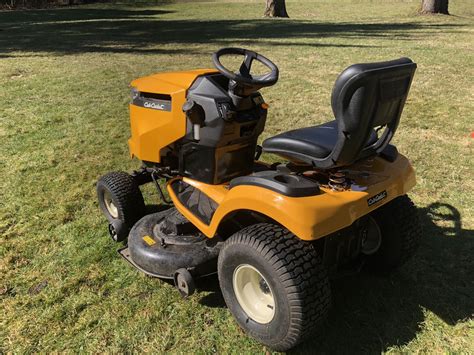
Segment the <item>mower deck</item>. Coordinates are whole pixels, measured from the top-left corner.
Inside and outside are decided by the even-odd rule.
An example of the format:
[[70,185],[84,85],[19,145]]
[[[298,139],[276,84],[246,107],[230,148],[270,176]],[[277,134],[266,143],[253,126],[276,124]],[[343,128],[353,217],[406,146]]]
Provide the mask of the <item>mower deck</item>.
[[204,236],[173,207],[163,211],[146,215],[134,225],[128,236],[128,246],[119,250],[120,255],[130,262],[133,266],[151,276],[169,279],[173,279],[177,270],[185,269],[191,273],[194,278],[205,276],[216,272],[217,257],[219,253],[221,243],[218,239],[212,240]]
[[130,255],[130,251],[128,247],[128,245],[117,250],[118,253],[128,262],[134,267],[145,274],[149,276],[164,279],[172,279],[174,278],[166,275],[161,275],[150,272],[144,269],[134,262]]

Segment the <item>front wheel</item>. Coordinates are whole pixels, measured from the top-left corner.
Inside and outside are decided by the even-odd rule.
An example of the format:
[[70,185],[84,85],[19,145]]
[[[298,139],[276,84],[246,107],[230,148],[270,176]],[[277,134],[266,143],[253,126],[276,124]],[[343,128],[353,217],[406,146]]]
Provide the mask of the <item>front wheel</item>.
[[139,188],[132,176],[124,172],[111,172],[101,177],[97,184],[97,194],[101,210],[109,221],[109,232],[112,238],[116,241],[122,241],[126,239],[130,230],[133,226],[135,222],[139,220],[145,213],[145,206],[143,197]]
[[330,288],[327,273],[312,243],[302,241],[285,229],[276,225],[263,223],[247,227],[230,237],[219,254],[218,271],[220,286],[227,305],[241,327],[253,337],[274,350],[283,351],[290,349],[310,335],[327,314],[330,304]]

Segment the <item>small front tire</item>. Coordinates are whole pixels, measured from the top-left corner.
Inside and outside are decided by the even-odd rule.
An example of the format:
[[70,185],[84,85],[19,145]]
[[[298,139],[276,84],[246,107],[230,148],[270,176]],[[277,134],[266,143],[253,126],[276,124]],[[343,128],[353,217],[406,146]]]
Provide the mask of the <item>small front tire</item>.
[[145,205],[143,197],[139,188],[132,176],[124,172],[111,172],[101,177],[97,184],[97,194],[100,208],[110,223],[109,228],[109,232],[114,240],[118,242],[126,239],[130,230],[133,226],[135,222],[139,220],[145,213]]

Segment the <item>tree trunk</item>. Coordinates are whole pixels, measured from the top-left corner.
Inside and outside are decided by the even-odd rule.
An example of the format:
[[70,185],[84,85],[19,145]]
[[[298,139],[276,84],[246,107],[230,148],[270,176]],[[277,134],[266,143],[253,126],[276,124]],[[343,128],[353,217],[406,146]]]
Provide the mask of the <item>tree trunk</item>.
[[437,13],[449,15],[448,8],[448,4],[449,0],[422,0],[422,6],[421,13],[426,14],[432,14]]
[[287,12],[286,9],[285,0],[266,0],[266,6],[264,14],[265,17],[289,17]]

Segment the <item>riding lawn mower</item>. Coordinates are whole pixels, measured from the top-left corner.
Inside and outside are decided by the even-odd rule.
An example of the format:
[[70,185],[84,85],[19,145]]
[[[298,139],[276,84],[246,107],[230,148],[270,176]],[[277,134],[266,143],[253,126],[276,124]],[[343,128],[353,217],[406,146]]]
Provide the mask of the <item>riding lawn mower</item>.
[[[378,271],[389,271],[403,264],[415,251],[420,234],[417,212],[407,193],[415,184],[415,174],[410,162],[390,143],[397,128],[416,67],[415,63],[406,58],[383,62],[351,65],[340,74],[333,88],[331,102],[334,119],[321,125],[287,131],[267,139],[259,146],[258,139],[264,128],[269,106],[258,91],[278,82],[279,69],[272,61],[254,51],[238,48],[222,48],[211,57],[216,69],[194,70],[151,75],[132,81],[130,110],[131,136],[128,142],[131,156],[140,159],[143,166],[132,173],[112,172],[101,177],[97,185],[99,204],[109,223],[109,233],[116,242],[125,242],[119,253],[132,265],[149,276],[172,280],[181,294],[186,297],[194,292],[196,279],[217,273],[224,300],[238,323],[248,334],[275,350],[288,350],[309,336],[326,316],[330,306],[330,279],[348,270],[359,270],[362,266]],[[147,212],[140,186],[149,183],[155,185],[163,206],[159,212]],[[229,70],[220,60],[228,56],[241,56],[243,60],[238,71]],[[262,152],[279,156],[284,162],[269,164],[259,160]],[[251,74],[254,61],[269,69],[264,75]]]

